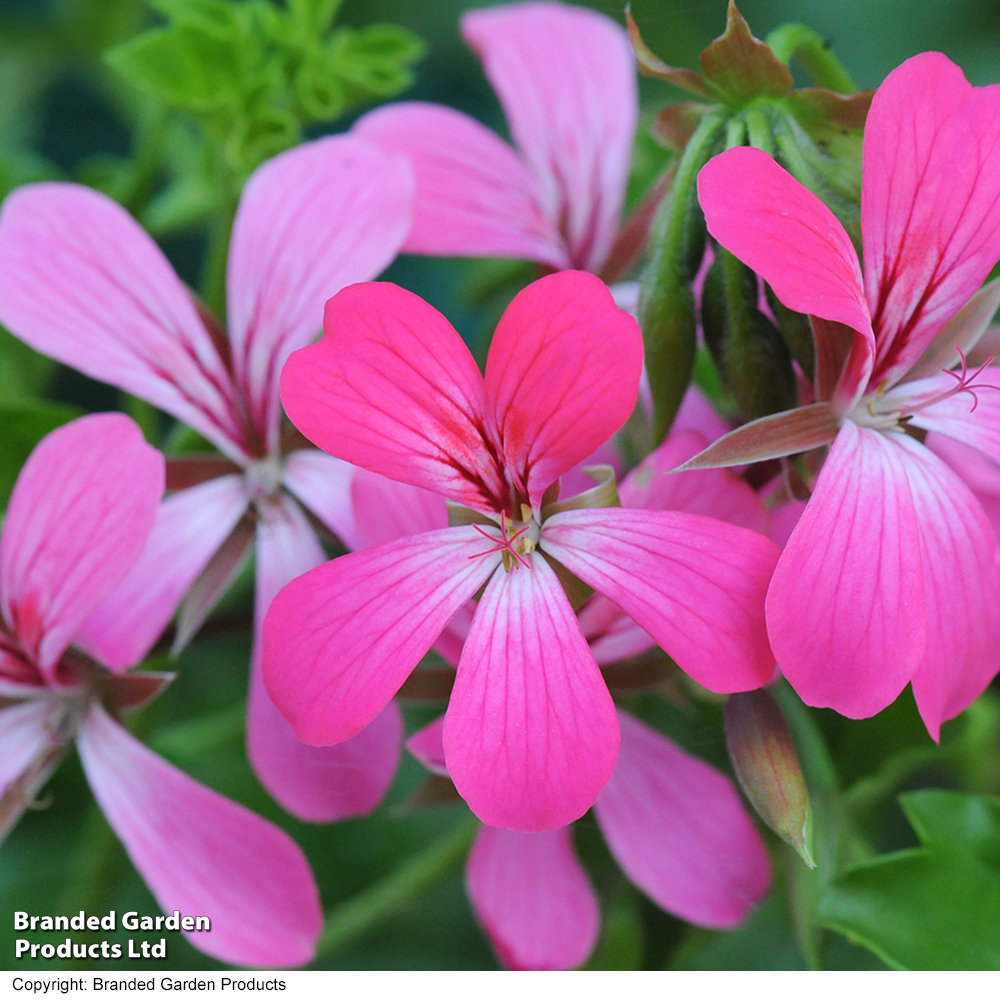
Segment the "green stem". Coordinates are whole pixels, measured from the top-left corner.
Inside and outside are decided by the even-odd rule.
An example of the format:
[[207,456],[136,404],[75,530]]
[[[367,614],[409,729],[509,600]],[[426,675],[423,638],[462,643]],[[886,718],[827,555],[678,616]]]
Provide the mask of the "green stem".
[[332,953],[392,916],[405,906],[458,869],[466,855],[480,823],[467,818],[441,838],[413,856],[389,875],[351,898],[333,907],[328,913],[317,947],[317,956]]
[[771,117],[766,109],[762,107],[751,105],[744,110],[743,115],[747,125],[749,144],[767,153],[773,157],[775,152],[774,139],[771,123]]
[[766,41],[777,57],[787,64],[794,58],[800,62],[817,86],[824,87],[842,94],[854,94],[858,88],[845,68],[826,43],[815,31],[802,24],[790,23],[778,27],[768,35]]

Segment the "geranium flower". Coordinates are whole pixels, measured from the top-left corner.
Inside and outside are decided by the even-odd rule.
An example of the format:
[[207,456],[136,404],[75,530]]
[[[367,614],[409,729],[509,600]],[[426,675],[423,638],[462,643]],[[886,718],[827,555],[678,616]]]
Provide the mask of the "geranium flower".
[[505,112],[516,149],[474,119],[448,107],[418,102],[394,103],[362,116],[353,131],[389,151],[405,154],[413,164],[417,180],[414,225],[402,249],[411,253],[462,256],[504,256],[537,261],[556,269],[576,268],[598,273],[606,263],[618,232],[638,113],[635,63],[625,30],[598,12],[551,2],[526,2],[467,12],[461,19],[462,36],[480,57]]
[[115,720],[116,713],[150,699],[169,681],[169,675],[112,673],[68,647],[87,618],[139,558],[155,520],[164,484],[164,458],[144,441],[137,426],[121,414],[86,416],[53,432],[38,445],[22,471],[10,500],[0,544],[0,832],[13,824],[75,740],[94,796],[163,910],[210,916],[211,931],[185,934],[195,947],[233,965],[274,966],[302,965],[312,957],[322,921],[317,890],[302,852],[286,834],[250,811],[198,783],[148,750]]
[[[618,709],[622,741],[615,771],[597,796],[593,814],[611,852],[630,880],[660,907],[693,924],[714,929],[730,928],[740,923],[769,890],[771,870],[767,852],[731,781],[710,765],[693,756],[631,714]],[[477,835],[466,865],[466,888],[474,909],[504,966],[516,969],[571,969],[585,961],[596,943],[600,925],[599,901],[573,849],[571,826],[531,833],[483,826]],[[447,777],[439,719],[410,738],[407,747],[430,771]]]
[[[693,923],[717,929],[737,925],[768,890],[770,870],[768,856],[729,779],[619,708],[621,743],[614,773],[596,798],[594,814],[612,853],[633,882],[661,907]],[[469,898],[502,963],[512,969],[568,969],[580,965],[595,946],[601,920],[597,897],[573,850],[571,827],[528,834],[485,825],[479,832],[465,869]],[[623,480],[619,491],[623,506],[680,510],[712,516],[759,531],[768,529],[768,517],[755,491],[727,470],[669,472],[727,429],[697,390],[691,387],[668,440]],[[447,523],[446,501],[440,496],[359,469],[351,485],[360,533],[387,539],[444,527]],[[580,611],[579,622],[597,663],[606,664],[645,652],[656,644],[651,637],[608,599],[596,594]],[[407,747],[431,772],[447,777],[441,718],[410,737]],[[452,665],[457,664],[471,619],[464,606],[434,647]]]
[[248,180],[235,218],[227,271],[229,338],[183,285],[155,244],[126,212],[104,196],[77,185],[45,184],[25,186],[8,197],[0,217],[0,322],[37,350],[149,401],[201,433],[227,457],[200,456],[168,465],[168,487],[181,488],[164,502],[144,555],[79,637],[80,645],[116,670],[131,662],[158,637],[185,595],[195,587],[180,616],[178,646],[192,636],[257,544],[255,638],[247,726],[248,755],[262,783],[287,810],[309,821],[327,821],[368,811],[378,802],[396,771],[402,724],[393,706],[350,746],[320,750],[300,744],[268,698],[259,677],[259,629],[270,599],[285,583],[326,558],[304,507],[350,544],[354,541],[349,498],[350,467],[312,449],[283,444],[278,378],[284,359],[315,336],[324,301],[342,286],[377,275],[395,256],[409,226],[413,181],[408,165],[357,138],[341,136],[302,145],[267,162]]
[[700,197],[712,235],[768,281],[786,306],[812,316],[817,344],[817,403],[748,424],[712,447],[692,465],[729,464],[789,454],[832,443],[808,504],[784,550],[767,597],[768,631],[782,671],[805,701],[853,717],[871,716],[893,701],[909,681],[931,736],[977,697],[997,671],[996,651],[1000,646],[1000,547],[983,509],[965,484],[922,443],[922,430],[938,431],[1000,459],[1000,379],[995,369],[967,370],[963,356],[985,329],[1000,299],[996,283],[976,292],[1000,256],[1000,87],[974,88],[944,55],[926,52],[891,72],[873,99],[864,140],[862,215],[864,274],[847,233],[827,208],[764,153],[750,148],[729,151],[709,162],[699,177]]
[[276,598],[264,626],[265,679],[272,696],[304,742],[323,744],[350,738],[383,708],[458,609],[485,585],[461,657],[443,732],[449,770],[461,794],[485,823],[518,829],[554,829],[582,815],[611,774],[617,752],[618,726],[614,708],[557,574],[567,571],[620,605],[696,679],[717,690],[744,690],[767,681],[774,665],[762,628],[759,603],[777,553],[772,543],[755,533],[690,514],[615,508],[565,509],[554,503],[553,483],[619,428],[635,406],[642,361],[641,337],[636,322],[617,308],[603,283],[583,272],[562,272],[534,283],[517,295],[498,325],[483,378],[458,334],[439,313],[414,295],[390,284],[355,285],[327,303],[324,338],[290,357],[282,377],[284,406],[295,424],[324,450],[371,471],[436,492],[467,508],[457,526],[415,535],[344,556],[297,579]]

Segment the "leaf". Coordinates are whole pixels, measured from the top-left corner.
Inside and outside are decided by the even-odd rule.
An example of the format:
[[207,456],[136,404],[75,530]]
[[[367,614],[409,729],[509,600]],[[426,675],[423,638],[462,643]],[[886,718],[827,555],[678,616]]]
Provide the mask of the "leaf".
[[230,40],[187,25],[152,29],[107,52],[106,59],[113,68],[134,85],[173,106],[195,112],[211,111],[233,103],[241,88],[240,72],[234,57],[234,46]]
[[828,887],[820,900],[817,913],[821,924],[860,942],[895,968],[922,970],[1000,970],[1000,808],[999,798],[941,791],[923,791],[900,796],[901,805],[923,846],[880,857],[852,868]]
[[386,24],[376,24],[357,31],[343,29],[334,36],[330,49],[329,64],[342,79],[356,90],[350,95],[355,103],[368,100],[373,97],[386,98],[394,96],[412,84],[413,76],[407,67],[421,57],[424,51],[423,43],[414,35],[402,28]]
[[6,507],[17,476],[34,447],[49,432],[81,415],[81,411],[72,407],[42,402],[0,404],[0,506]]

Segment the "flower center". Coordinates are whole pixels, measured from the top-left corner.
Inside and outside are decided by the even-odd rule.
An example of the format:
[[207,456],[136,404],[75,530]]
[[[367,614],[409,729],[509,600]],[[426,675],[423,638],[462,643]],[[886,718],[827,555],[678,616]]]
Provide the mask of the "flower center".
[[248,498],[252,501],[266,500],[276,495],[280,487],[282,479],[282,461],[280,456],[273,455],[250,463],[243,472]]
[[477,558],[501,551],[503,566],[508,573],[517,566],[528,566],[527,556],[536,549],[540,535],[540,527],[532,517],[530,509],[522,505],[523,521],[514,520],[508,521],[505,512],[501,512],[499,522],[500,538],[495,533],[496,529],[473,524],[474,529],[490,542],[496,543],[490,548],[469,557]]
[[978,368],[970,374],[965,354],[957,348],[960,358],[960,371],[942,369],[943,374],[950,375],[956,383],[943,391],[926,396],[903,394],[904,383],[888,394],[884,383],[873,396],[864,397],[847,417],[858,425],[881,431],[902,430],[913,414],[959,394],[967,393],[971,400],[970,412],[974,412],[978,405],[977,391],[986,389],[997,390],[997,386],[979,383],[975,381],[994,360],[992,356]]

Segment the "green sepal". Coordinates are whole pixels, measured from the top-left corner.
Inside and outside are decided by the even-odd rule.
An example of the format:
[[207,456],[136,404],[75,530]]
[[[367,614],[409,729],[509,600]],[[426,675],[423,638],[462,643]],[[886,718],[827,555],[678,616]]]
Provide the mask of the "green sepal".
[[540,515],[545,519],[563,511],[621,506],[617,489],[615,469],[607,465],[598,465],[584,468],[584,472],[596,482],[594,486],[566,500],[555,500],[544,504]]
[[707,76],[725,96],[727,102],[739,108],[758,97],[782,97],[792,90],[794,83],[789,67],[775,56],[768,45],[754,37],[746,21],[739,12],[734,1],[730,0],[727,15],[727,25],[725,33],[709,45],[702,53],[699,60]]

